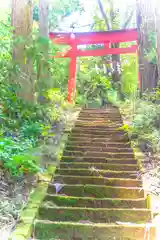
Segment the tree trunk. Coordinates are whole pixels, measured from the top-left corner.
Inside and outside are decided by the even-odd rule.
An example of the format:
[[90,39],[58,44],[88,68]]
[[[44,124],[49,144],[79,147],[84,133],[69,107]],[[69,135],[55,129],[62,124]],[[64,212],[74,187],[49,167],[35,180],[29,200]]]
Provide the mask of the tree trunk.
[[49,35],[48,17],[48,0],[39,0],[39,26],[40,40],[40,44],[41,48],[42,58],[39,64],[39,71],[40,69],[39,76],[39,84],[38,82],[39,88],[39,94],[43,94],[44,91],[48,88],[49,88],[50,83],[49,78],[49,69],[48,58],[49,42],[48,33]]
[[12,0],[12,15],[13,37],[14,41],[13,52],[13,58],[14,62],[18,65],[20,70],[20,75],[19,73],[18,77],[14,77],[14,83],[15,83],[19,86],[18,93],[19,96],[28,101],[33,101],[34,99],[34,84],[32,80],[32,65],[31,60],[26,57],[25,46],[29,43],[31,39],[32,27],[32,1],[30,0]]
[[[157,43],[157,56],[158,70],[158,80],[160,81],[160,11],[158,3],[157,2],[156,9],[156,29]],[[158,83],[160,84],[160,82]]]
[[153,81],[157,82],[156,81],[156,71],[153,72],[155,72],[153,77],[151,78],[153,79],[150,78],[151,64],[149,60],[146,55],[146,51],[151,51],[151,49],[155,46],[152,46],[152,44],[149,39],[149,34],[155,33],[155,13],[154,4],[149,0],[137,0],[137,21],[139,36],[139,56],[140,76],[140,80],[141,84],[140,88],[142,93],[146,91],[152,91],[153,89]]

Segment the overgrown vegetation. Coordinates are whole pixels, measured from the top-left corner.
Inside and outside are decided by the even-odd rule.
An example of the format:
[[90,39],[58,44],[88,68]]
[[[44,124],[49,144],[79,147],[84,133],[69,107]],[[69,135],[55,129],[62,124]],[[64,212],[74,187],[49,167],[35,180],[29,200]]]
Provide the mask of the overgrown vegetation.
[[[59,122],[65,121],[65,113],[69,107],[66,101],[68,77],[68,70],[69,60],[52,58],[58,50],[63,51],[67,46],[61,47],[52,44],[48,39],[48,35],[44,37],[40,36],[39,21],[39,7],[36,0],[33,13],[34,27],[28,25],[31,29],[30,33],[25,38],[23,32],[17,36],[13,30],[13,26],[11,26],[11,14],[9,14],[9,18],[0,22],[0,133],[0,169],[3,173],[2,179],[23,180],[36,173],[45,171],[45,166],[41,163],[40,158],[37,154],[36,148],[42,145],[49,138],[55,138],[55,130]],[[92,107],[104,107],[109,103],[122,107],[126,115],[129,116],[129,123],[123,126],[130,134],[135,143],[145,152],[155,154],[160,153],[160,91],[158,87],[151,95],[147,92],[140,98],[137,88],[138,84],[138,58],[134,55],[128,55],[118,56],[110,55],[112,56],[80,58],[77,62],[77,89],[75,103],[81,106]],[[98,0],[96,9],[93,14],[92,23],[88,25],[89,30],[94,30],[98,31],[119,29],[123,27],[133,26],[134,9],[127,7],[126,15],[121,17],[120,12],[113,1],[102,1]],[[63,0],[62,2],[54,1],[53,5],[49,7],[48,14],[48,19],[49,25],[47,31],[70,29],[73,30],[81,24],[74,20],[66,27],[66,18],[72,15],[76,11],[80,16],[85,10],[80,0]],[[156,64],[155,34],[152,31],[149,37],[152,49],[145,49],[145,57],[151,64]],[[111,47],[119,47],[119,44],[115,44]],[[91,46],[91,48],[98,48],[102,46]]]

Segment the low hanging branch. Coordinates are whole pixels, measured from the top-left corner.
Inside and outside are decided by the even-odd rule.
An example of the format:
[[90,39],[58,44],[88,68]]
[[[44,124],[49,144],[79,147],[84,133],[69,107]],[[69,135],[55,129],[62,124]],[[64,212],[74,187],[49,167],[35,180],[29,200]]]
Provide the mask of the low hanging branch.
[[123,27],[124,29],[127,28],[131,21],[134,13],[134,9],[133,9],[128,17],[128,18],[124,24]]
[[100,11],[105,22],[107,29],[108,30],[112,29],[110,27],[108,18],[106,14],[102,3],[101,0],[97,0]]

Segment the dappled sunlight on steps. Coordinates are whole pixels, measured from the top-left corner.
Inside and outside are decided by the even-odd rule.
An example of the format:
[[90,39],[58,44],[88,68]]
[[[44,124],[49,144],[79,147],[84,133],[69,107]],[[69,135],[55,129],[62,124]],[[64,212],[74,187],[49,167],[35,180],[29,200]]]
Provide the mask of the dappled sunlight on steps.
[[119,128],[123,125],[122,119],[117,108],[111,107],[104,109],[83,109],[80,113],[75,125],[70,134],[63,155],[52,182],[49,186],[46,196],[42,204],[39,209],[39,213],[35,222],[34,235],[38,240],[134,240],[155,240],[155,228],[152,224],[152,214],[151,210],[147,208],[147,201],[143,186],[142,180],[138,178],[139,172],[139,168],[129,141],[127,134]]

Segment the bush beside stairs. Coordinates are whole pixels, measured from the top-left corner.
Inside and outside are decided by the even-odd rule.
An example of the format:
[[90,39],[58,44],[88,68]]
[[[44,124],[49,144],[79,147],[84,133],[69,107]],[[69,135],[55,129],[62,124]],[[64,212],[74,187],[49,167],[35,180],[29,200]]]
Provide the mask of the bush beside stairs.
[[49,186],[47,193],[42,204],[39,209],[39,213],[34,225],[34,237],[39,240],[155,240],[155,229],[152,223],[152,214],[151,209],[147,208],[147,199],[143,187],[142,180],[137,178],[139,168],[132,149],[127,134],[118,128],[123,125],[121,116],[118,109],[113,107],[109,107],[105,109],[82,109],[69,137],[62,158],[52,182]]

